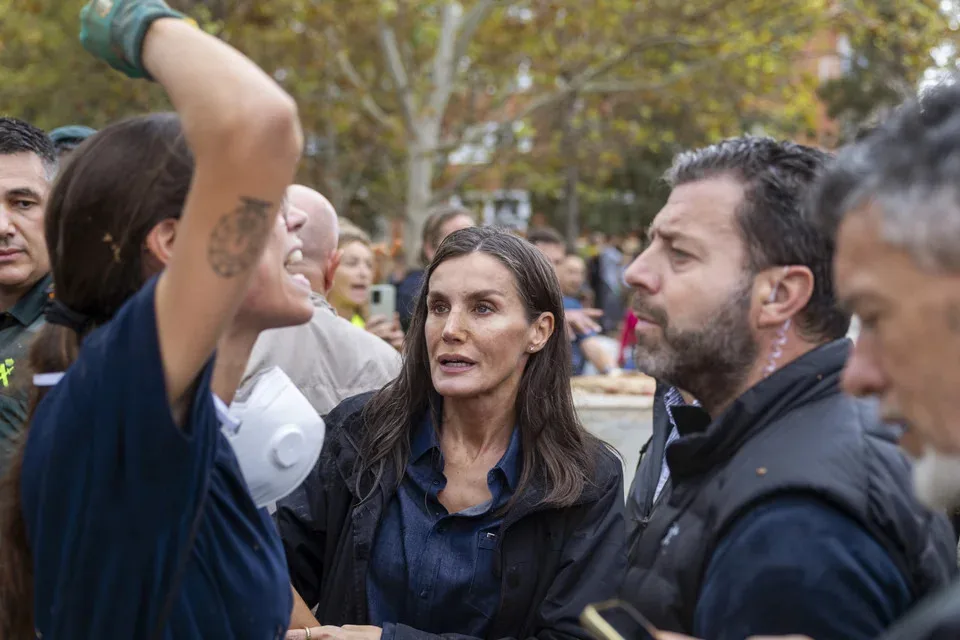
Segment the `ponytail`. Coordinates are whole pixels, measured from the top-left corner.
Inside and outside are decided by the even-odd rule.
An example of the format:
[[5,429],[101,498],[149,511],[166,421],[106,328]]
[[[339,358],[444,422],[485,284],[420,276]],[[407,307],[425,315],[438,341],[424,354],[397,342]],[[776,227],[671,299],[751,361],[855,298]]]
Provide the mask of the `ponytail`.
[[[0,483],[0,640],[17,640],[34,637],[33,568],[21,498],[21,482],[25,449],[29,427],[37,407],[50,388],[31,386],[27,417],[17,442],[8,470]],[[65,371],[78,357],[80,339],[77,332],[66,327],[48,323],[43,326],[36,335],[30,349],[29,360],[31,373],[52,373]]]

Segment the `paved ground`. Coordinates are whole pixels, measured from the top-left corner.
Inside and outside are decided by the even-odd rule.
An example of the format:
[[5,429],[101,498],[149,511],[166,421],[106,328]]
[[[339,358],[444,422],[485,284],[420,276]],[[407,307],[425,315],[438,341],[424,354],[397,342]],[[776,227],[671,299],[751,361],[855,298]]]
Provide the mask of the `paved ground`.
[[630,487],[639,456],[639,450],[651,435],[651,412],[647,410],[636,410],[638,411],[616,413],[608,412],[581,412],[581,418],[588,429],[618,450],[624,460],[625,490]]

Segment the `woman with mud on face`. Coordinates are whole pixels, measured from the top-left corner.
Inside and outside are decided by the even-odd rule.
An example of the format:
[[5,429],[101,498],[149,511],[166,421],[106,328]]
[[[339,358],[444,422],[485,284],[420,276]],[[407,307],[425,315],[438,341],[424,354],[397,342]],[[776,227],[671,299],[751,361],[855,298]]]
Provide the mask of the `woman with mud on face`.
[[217,418],[213,393],[229,404],[255,339],[262,329],[303,323],[311,317],[308,282],[290,277],[283,264],[298,247],[281,203],[300,156],[301,136],[295,103],[267,75],[236,51],[194,27],[158,0],[101,0],[85,7],[80,38],[87,49],[133,77],[153,76],[167,92],[179,115],[148,115],[109,126],[79,147],[54,187],[44,221],[57,297],[30,352],[36,388],[27,435],[6,487],[0,546],[0,632],[3,638],[282,638],[292,609],[292,595],[279,537],[266,511],[256,508]]
[[279,503],[277,516],[294,586],[309,607],[318,606],[316,620],[304,608],[295,612],[290,638],[335,638],[341,640],[431,640],[450,633],[450,638],[586,638],[578,619],[587,604],[615,597],[626,567],[622,467],[616,456],[583,428],[575,413],[570,386],[570,347],[565,333],[562,297],[554,269],[536,247],[502,230],[470,227],[448,235],[428,268],[404,348],[404,365],[399,378],[375,394],[348,399],[326,417],[327,435],[320,461],[295,494]]

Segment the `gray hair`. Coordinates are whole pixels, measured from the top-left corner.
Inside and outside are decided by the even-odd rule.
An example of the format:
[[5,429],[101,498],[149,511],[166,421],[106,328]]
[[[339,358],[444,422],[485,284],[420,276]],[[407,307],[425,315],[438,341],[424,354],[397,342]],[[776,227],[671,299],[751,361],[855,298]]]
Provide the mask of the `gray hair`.
[[880,234],[885,241],[908,252],[921,267],[930,270],[960,271],[960,85],[955,77],[951,82],[929,89],[917,99],[907,102],[890,118],[854,144],[844,149],[825,173],[815,193],[812,211],[819,224],[833,237],[847,214],[871,203],[880,216]]

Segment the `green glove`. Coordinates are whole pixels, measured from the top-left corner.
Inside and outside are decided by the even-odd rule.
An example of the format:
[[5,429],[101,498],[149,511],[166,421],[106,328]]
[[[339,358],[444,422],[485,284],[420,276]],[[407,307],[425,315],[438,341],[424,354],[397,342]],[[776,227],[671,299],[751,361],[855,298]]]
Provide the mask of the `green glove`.
[[81,11],[81,25],[80,40],[83,47],[93,55],[107,62],[110,66],[132,78],[143,78],[152,79],[142,64],[143,42],[151,24],[157,19],[169,17],[185,19],[184,15],[171,9],[163,0],[91,0]]

